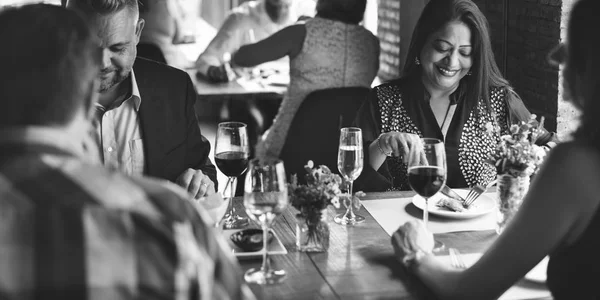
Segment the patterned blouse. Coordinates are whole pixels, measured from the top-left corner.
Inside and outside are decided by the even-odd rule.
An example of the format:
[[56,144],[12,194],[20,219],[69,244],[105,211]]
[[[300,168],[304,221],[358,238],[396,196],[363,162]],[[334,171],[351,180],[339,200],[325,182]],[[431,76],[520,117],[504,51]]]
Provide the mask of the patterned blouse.
[[[393,131],[417,134],[421,137],[437,138],[444,141],[447,158],[447,185],[456,188],[488,183],[496,178],[496,169],[485,161],[500,139],[501,135],[508,134],[508,107],[506,97],[507,88],[497,87],[490,90],[491,109],[488,110],[483,98],[476,104],[467,103],[454,94],[451,97],[451,104],[457,104],[445,138],[424,95],[424,90],[420,84],[403,84],[401,79],[378,86],[373,90],[371,100],[363,106],[357,120],[357,125],[363,129],[364,140],[367,146],[382,133]],[[375,171],[368,164],[368,157],[365,157],[365,169],[355,184],[366,191],[381,190],[410,190],[407,179],[407,166],[401,157],[388,157],[380,169]],[[500,128],[500,133],[488,134],[485,127],[488,122]]]
[[264,136],[264,145],[269,156],[279,157],[285,142],[289,128],[296,112],[307,95],[317,90],[340,87],[370,86],[377,73],[379,64],[379,39],[361,25],[349,24],[318,17],[316,17],[306,22],[306,36],[300,53],[290,61],[290,85],[273,124]]

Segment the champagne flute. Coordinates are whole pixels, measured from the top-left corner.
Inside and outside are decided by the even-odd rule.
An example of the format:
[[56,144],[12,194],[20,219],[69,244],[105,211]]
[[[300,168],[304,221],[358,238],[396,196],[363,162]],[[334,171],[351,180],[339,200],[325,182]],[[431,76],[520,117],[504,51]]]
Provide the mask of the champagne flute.
[[288,205],[288,199],[286,177],[283,162],[277,159],[266,161],[262,161],[255,159],[250,162],[249,170],[245,180],[244,204],[247,214],[254,220],[260,223],[263,233],[263,259],[261,269],[255,268],[249,269],[245,274],[244,278],[248,283],[267,284],[272,284],[280,282],[285,278],[286,274],[285,270],[272,270],[268,256],[268,233],[272,224],[275,219]]
[[[433,138],[421,138],[420,143],[410,148],[408,158],[408,181],[411,188],[425,200],[423,212],[423,223],[427,226],[429,215],[428,202],[429,198],[433,196],[440,191],[446,181],[446,162],[445,145],[441,140]],[[444,247],[442,243],[436,240],[435,242],[434,251],[440,250]]]
[[353,181],[361,174],[363,167],[363,156],[362,133],[360,128],[353,127],[341,128],[338,156],[338,170],[348,184],[348,194],[350,202],[345,213],[337,215],[334,219],[335,223],[346,225],[353,225],[364,221],[365,217],[354,214],[353,205],[353,193],[352,195]]
[[215,162],[220,171],[229,178],[225,186],[224,193],[228,185],[230,188],[230,197],[227,211],[223,218],[222,222],[225,229],[234,229],[246,226],[249,223],[247,218],[237,215],[233,204],[233,200],[235,189],[235,183],[236,177],[240,176],[247,170],[249,154],[249,146],[247,130],[247,125],[240,122],[224,122],[218,124],[218,128],[216,136],[215,151]]

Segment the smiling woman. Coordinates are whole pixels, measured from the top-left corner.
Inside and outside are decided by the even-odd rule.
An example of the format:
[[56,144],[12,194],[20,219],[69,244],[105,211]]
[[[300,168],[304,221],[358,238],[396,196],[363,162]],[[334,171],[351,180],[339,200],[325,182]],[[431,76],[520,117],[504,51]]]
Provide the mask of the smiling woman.
[[[476,5],[470,0],[431,0],[426,6],[416,25],[409,48],[402,78],[377,86],[360,112],[356,124],[362,128],[366,143],[365,168],[356,183],[357,188],[367,191],[396,190],[408,189],[405,157],[413,146],[418,148],[420,137],[436,138],[444,141],[447,155],[447,185],[451,187],[465,187],[480,184],[484,185],[496,178],[496,170],[485,162],[501,135],[508,133],[508,125],[518,121],[529,119],[530,113],[497,68],[491,46],[487,20]],[[489,122],[501,130],[493,136],[485,134],[485,125]],[[546,143],[552,135],[544,134],[539,142]]]

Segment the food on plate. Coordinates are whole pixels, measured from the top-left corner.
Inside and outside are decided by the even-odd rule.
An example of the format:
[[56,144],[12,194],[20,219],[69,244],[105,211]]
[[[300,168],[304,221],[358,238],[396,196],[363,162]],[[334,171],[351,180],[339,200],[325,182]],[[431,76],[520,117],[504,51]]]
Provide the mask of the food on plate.
[[436,206],[446,208],[452,211],[459,212],[467,211],[464,207],[461,202],[455,199],[444,197],[443,197],[437,202]]

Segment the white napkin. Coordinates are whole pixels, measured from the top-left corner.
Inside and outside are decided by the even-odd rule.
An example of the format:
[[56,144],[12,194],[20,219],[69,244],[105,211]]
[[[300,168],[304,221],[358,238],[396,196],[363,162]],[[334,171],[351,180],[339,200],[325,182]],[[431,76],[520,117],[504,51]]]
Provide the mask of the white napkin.
[[[412,203],[412,197],[406,198],[398,198],[374,200],[366,200],[361,202],[362,204],[382,227],[390,236],[397,230],[399,226],[412,219],[422,219],[422,213],[420,209],[415,207]],[[428,228],[432,233],[441,233],[462,231],[495,230],[496,222],[495,211],[492,212],[482,216],[470,219],[448,219],[434,216],[430,213]],[[496,197],[491,194],[490,197]]]
[[[535,299],[549,297],[552,295],[547,288],[543,284],[527,282],[525,279],[520,281],[509,289],[498,299],[501,300],[512,300]],[[462,254],[461,256],[465,264],[469,267],[473,265],[483,255],[480,253],[474,253],[470,254]],[[547,262],[542,261],[539,265],[533,268],[532,272],[546,271],[540,269],[547,266]],[[448,264],[451,264],[450,256],[444,255],[446,256],[438,256],[436,257]]]

